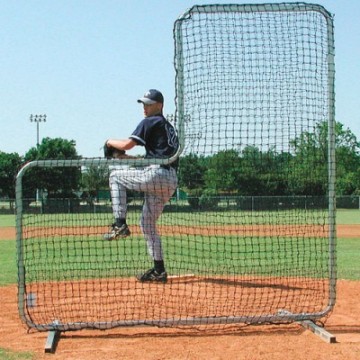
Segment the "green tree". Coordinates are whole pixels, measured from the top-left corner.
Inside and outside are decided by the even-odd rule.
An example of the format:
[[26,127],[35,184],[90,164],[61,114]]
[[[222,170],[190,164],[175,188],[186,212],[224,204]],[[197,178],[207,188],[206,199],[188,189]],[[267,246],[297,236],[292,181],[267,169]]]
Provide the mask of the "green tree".
[[260,177],[262,165],[262,155],[260,151],[257,147],[253,146],[247,146],[242,150],[241,155],[241,159],[239,171],[238,193],[245,196],[260,195],[264,192],[264,190],[261,184],[261,179]]
[[327,133],[324,127],[324,122],[316,126],[313,132],[309,132],[307,131],[300,134],[301,135],[290,142],[294,155],[292,163],[290,165],[289,180],[289,184],[292,194],[297,195],[312,195],[317,196],[324,195],[326,192],[328,180],[327,169]]
[[[298,137],[290,142],[294,153],[293,160],[289,174],[291,191],[295,194],[314,195],[323,195],[327,192],[328,182],[328,123],[324,121],[320,123],[315,127],[313,132],[304,132]],[[344,129],[343,124],[336,122],[335,127],[336,181],[336,190],[338,195],[348,195],[357,192],[357,175],[360,165],[360,160],[359,153],[360,145],[355,136],[349,129]]]
[[6,153],[0,151],[0,196],[3,197],[15,198],[15,181],[16,175],[21,166],[22,160],[20,156],[16,153]]
[[82,188],[87,190],[89,196],[88,201],[92,202],[93,199],[98,197],[98,194],[101,189],[108,189],[109,185],[108,186],[109,180],[109,171],[107,167],[103,166],[97,166],[93,165],[84,170],[82,174]]
[[[27,171],[23,179],[24,197],[33,197],[37,189],[46,190],[49,198],[72,196],[73,192],[79,189],[81,177],[81,169],[76,167],[66,167],[46,168],[34,167]],[[31,148],[25,155],[24,160],[27,162],[37,160],[64,160],[77,159],[81,158],[77,154],[75,145],[75,141],[58,138],[44,138],[39,146]]]
[[205,183],[204,176],[207,166],[207,159],[201,156],[194,154],[189,154],[185,156],[180,158],[178,177],[179,177],[179,187],[184,189],[186,191],[197,189],[202,189]]
[[[247,146],[239,153],[234,150],[226,150],[205,158],[192,153],[180,159],[179,180],[179,185],[191,195],[200,197],[206,191],[207,195],[223,193],[235,193],[246,196],[267,195],[306,195],[321,196],[326,194],[328,189],[328,122],[322,122],[314,126],[313,131],[305,131],[290,141],[290,152],[276,152],[273,147],[264,152],[255,146]],[[340,123],[335,122],[336,181],[336,191],[338,195],[360,194],[360,145],[354,134]]]
[[228,194],[233,193],[238,190],[239,172],[239,168],[240,162],[239,153],[235,150],[224,150],[219,152],[210,158],[208,162],[208,168],[204,175],[205,184],[205,188],[209,190],[210,189],[215,193]]
[[261,162],[258,169],[259,173],[259,184],[258,195],[265,195],[269,196],[282,195],[288,195],[288,165],[292,158],[290,154],[285,152],[277,153],[274,149],[270,149],[266,152],[261,154]]
[[180,158],[179,165],[178,175],[179,183],[179,188],[186,192],[188,196],[188,201],[191,207],[195,209],[199,208],[199,200],[204,190],[204,175],[207,168],[207,163],[208,159],[203,156],[199,156],[196,154],[191,153]]
[[356,136],[352,133],[350,129],[345,129],[343,124],[339,123],[336,123],[335,132],[336,163],[336,191],[338,195],[350,195],[360,193],[360,185],[359,187],[360,180],[359,176],[360,172],[360,142],[358,142]]

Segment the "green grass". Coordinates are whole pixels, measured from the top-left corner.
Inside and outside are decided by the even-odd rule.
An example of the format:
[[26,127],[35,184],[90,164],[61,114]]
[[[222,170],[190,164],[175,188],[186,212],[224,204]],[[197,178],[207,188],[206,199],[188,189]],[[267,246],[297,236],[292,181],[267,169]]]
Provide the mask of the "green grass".
[[337,239],[337,257],[338,279],[360,280],[360,234],[359,238],[351,239]]
[[[253,213],[248,211],[241,212],[241,217],[245,223],[247,219],[254,218],[254,216],[264,222],[272,218],[281,219],[286,222],[296,217],[298,223],[301,222],[299,216],[306,220],[305,212],[297,210],[291,211],[273,212],[261,211]],[[337,209],[337,224],[360,224],[360,210],[354,209],[349,210],[345,209]],[[201,215],[196,213],[182,213],[178,216],[179,220],[179,225],[186,221],[187,225],[189,219],[193,219],[207,221],[210,219],[215,218],[215,212],[201,212]],[[15,226],[15,215],[0,215],[0,227]],[[94,217],[93,214],[81,214],[80,218],[86,222],[94,221]],[[233,222],[240,217],[237,216],[230,217],[231,212],[227,212],[226,218]],[[168,218],[173,218],[175,213],[163,213],[164,222]],[[73,214],[60,214],[64,219],[68,218],[70,223],[73,217]],[[42,215],[50,221],[55,219],[60,215]],[[108,217],[107,214],[103,214],[103,217]],[[235,216],[237,212],[233,212]],[[222,219],[221,215],[219,218]]]
[[8,227],[15,226],[15,215],[0,215],[0,227]]
[[[337,219],[336,217],[337,224],[345,224],[343,225],[350,224],[360,224],[360,210],[356,209],[352,210],[338,209],[337,212]],[[360,235],[359,233],[359,237],[360,239]]]
[[2,286],[17,283],[17,272],[16,257],[16,253],[15,242],[12,240],[0,240],[0,286]]
[[[326,277],[328,260],[327,245],[327,239],[315,241],[311,238],[300,241],[296,238],[285,238],[273,237],[255,238],[232,236],[202,237],[200,242],[198,237],[194,236],[183,237],[163,236],[162,240],[164,245],[169,272],[176,272],[181,267],[195,274],[249,274],[263,276],[279,276]],[[138,267],[147,262],[148,258],[143,238],[139,235],[119,241],[105,242],[99,237],[87,237],[83,239],[76,236],[71,237],[67,236],[47,239],[31,239],[27,241],[24,257],[26,271],[26,281],[76,280],[89,278],[128,277],[138,272]]]
[[[62,257],[56,256],[59,246],[55,249],[47,249],[47,257],[37,257],[27,259],[34,264],[30,266],[39,267],[36,274],[37,280],[42,276],[43,280],[60,276],[66,279],[97,277],[101,274],[105,276],[129,276],[136,272],[136,266],[147,259],[146,252],[140,238],[138,243],[133,238],[131,249],[128,242],[124,241],[120,245],[114,242],[105,243],[105,248],[96,240],[81,248],[75,245],[71,248],[68,243],[60,242],[63,246]],[[249,243],[236,248],[227,237],[227,243],[219,240],[202,245],[201,251],[204,255],[201,266],[197,265],[198,271],[211,269],[215,273],[231,270],[231,263],[226,258],[225,254],[231,251],[236,254],[240,269],[252,269],[253,274],[257,273],[263,275],[270,274],[274,275],[282,269],[288,269],[286,274],[291,275],[291,270],[296,261],[297,271],[301,271],[305,276],[308,271],[310,275],[319,259],[314,257],[307,259],[297,254],[305,253],[298,247],[294,248],[290,246],[284,250],[281,243],[270,243],[268,239],[251,244],[251,254],[248,249]],[[337,257],[338,279],[360,280],[360,262],[359,239],[337,239]],[[14,241],[0,241],[0,286],[17,283],[16,251]],[[169,255],[168,263],[184,262],[193,263],[197,261],[194,257],[194,249],[188,248],[175,248],[176,239],[172,238],[169,244],[171,255]],[[123,269],[119,258],[125,262],[131,258],[135,268],[127,267]],[[283,244],[288,243],[288,239],[284,239]],[[326,257],[321,261],[326,264]],[[272,249],[267,253],[266,248]],[[31,281],[31,272],[28,277]]]
[[0,359],[3,360],[30,360],[35,358],[35,355],[31,353],[27,352],[16,352],[0,348]]
[[[162,238],[167,251],[168,263],[196,264],[197,271],[207,269],[216,273],[230,271],[234,261],[227,258],[227,254],[234,254],[237,263],[236,267],[240,272],[249,269],[254,273],[273,274],[286,268],[290,276],[293,263],[304,275],[311,274],[323,251],[306,241],[298,241],[293,239],[269,238],[250,239],[245,237],[240,243],[230,236],[214,238],[209,236],[205,242],[190,236],[184,242],[174,237]],[[36,276],[42,275],[44,280],[53,279],[60,274],[64,278],[88,278],[94,276],[128,276],[133,274],[139,265],[148,259],[143,238],[139,236],[134,236],[121,242],[104,242],[100,237],[87,237],[81,240],[76,237],[52,238],[50,242],[29,240],[26,245],[32,245],[26,253],[28,267],[37,271]],[[337,265],[339,279],[360,280],[360,233],[357,239],[337,239]],[[16,247],[14,240],[1,240],[0,245],[0,286],[17,283]],[[216,212],[200,213],[165,213],[161,220],[162,224],[204,224],[216,218]],[[69,224],[74,220],[79,225],[94,224],[94,214],[70,215],[55,215],[35,215],[44,217],[44,223],[50,226],[59,224],[59,216],[61,216],[61,221]],[[257,212],[253,214],[249,212],[241,212],[241,217],[231,216],[227,212],[225,217],[234,223],[238,218],[245,224],[251,219],[260,225],[265,218],[270,223],[275,222],[275,213]],[[337,210],[337,224],[360,224],[360,210]],[[298,223],[306,220],[307,212],[293,211],[278,213],[278,223],[287,218]],[[0,226],[14,226],[16,218],[12,215],[1,215]],[[132,263],[134,268],[125,268],[120,259]],[[326,270],[326,253],[320,260]],[[203,259],[194,259],[196,253],[204,254]],[[219,212],[217,222],[221,223],[224,214]],[[101,214],[103,225],[104,219],[110,214]],[[27,215],[30,225],[33,215]],[[312,210],[311,216],[318,214]],[[316,261],[312,255],[317,253]],[[310,254],[305,257],[298,254]],[[134,223],[136,217],[131,217]],[[31,279],[31,273],[26,276]]]
[[[163,224],[173,224],[176,215],[176,225],[189,225],[192,221],[194,224],[207,226],[210,220],[212,224],[223,224],[225,220],[227,225],[236,223],[240,220],[242,224],[254,223],[259,224],[270,224],[274,223],[289,224],[310,223],[318,220],[316,217],[317,212],[322,217],[324,211],[318,210],[307,211],[295,210],[287,211],[259,211],[255,212],[245,211],[241,211],[241,217],[239,217],[239,212],[234,211],[222,212],[206,212],[170,213],[164,213],[161,220]],[[337,212],[337,224],[360,224],[360,210],[354,209],[349,210],[339,209]],[[112,222],[111,214],[102,213],[100,217],[98,213],[95,219],[93,214],[77,214],[76,218],[78,222],[86,226],[87,224],[96,226],[96,218],[103,226],[105,218]],[[42,221],[47,223],[50,226],[59,222],[59,214],[49,214],[45,215],[26,215],[26,217],[39,216],[43,217]],[[15,226],[15,215],[0,215],[0,227]],[[61,214],[61,220],[64,225],[72,225],[74,220],[74,214]],[[137,222],[137,218],[133,220]]]
[[165,213],[162,215],[161,222],[166,225],[173,225],[174,223],[187,226],[192,225],[202,226],[206,227],[210,225],[234,225],[232,224],[243,225],[284,224],[317,224],[319,218],[324,218],[324,210],[297,210],[265,211],[226,211],[213,212],[211,211],[205,212],[203,211],[199,212],[177,213]]

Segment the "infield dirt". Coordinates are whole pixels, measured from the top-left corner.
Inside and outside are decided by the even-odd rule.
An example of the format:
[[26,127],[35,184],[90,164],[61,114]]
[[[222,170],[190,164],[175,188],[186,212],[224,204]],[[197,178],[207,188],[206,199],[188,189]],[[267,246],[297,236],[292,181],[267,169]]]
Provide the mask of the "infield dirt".
[[[33,352],[35,360],[50,359],[58,360],[141,359],[145,360],[166,359],[205,359],[280,360],[298,359],[317,360],[360,360],[360,301],[358,296],[360,292],[360,281],[337,280],[337,300],[335,308],[325,325],[326,330],[336,336],[336,343],[328,344],[312,333],[297,324],[285,325],[248,326],[239,325],[226,327],[222,330],[197,331],[193,329],[175,329],[146,327],[119,328],[105,331],[95,330],[85,330],[62,333],[55,354],[44,353],[44,348],[48,333],[42,332],[28,331],[19,318],[17,306],[17,290],[16,285],[0,287],[1,308],[0,313],[0,348],[18,351]],[[337,227],[338,237],[359,237],[360,227],[352,224]],[[15,228],[0,228],[0,239],[13,239],[15,235]]]

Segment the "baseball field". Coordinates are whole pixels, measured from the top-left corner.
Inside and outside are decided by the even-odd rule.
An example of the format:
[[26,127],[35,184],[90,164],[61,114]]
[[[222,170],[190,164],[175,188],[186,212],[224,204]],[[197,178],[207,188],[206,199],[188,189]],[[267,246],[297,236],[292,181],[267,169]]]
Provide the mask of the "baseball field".
[[[199,331],[193,328],[171,328],[138,327],[118,328],[104,331],[98,330],[85,330],[63,333],[55,354],[44,354],[44,347],[47,336],[46,332],[28,331],[19,318],[17,306],[17,278],[15,232],[15,218],[11,215],[0,216],[0,297],[1,301],[0,318],[3,325],[0,329],[0,359],[121,359],[291,359],[360,359],[360,303],[358,296],[360,289],[360,210],[338,210],[337,215],[337,301],[334,311],[325,323],[326,330],[336,336],[336,343],[328,344],[315,335],[298,324],[284,325],[230,325],[222,329],[211,329]],[[261,230],[266,237],[266,228]],[[194,232],[201,230],[194,228]]]

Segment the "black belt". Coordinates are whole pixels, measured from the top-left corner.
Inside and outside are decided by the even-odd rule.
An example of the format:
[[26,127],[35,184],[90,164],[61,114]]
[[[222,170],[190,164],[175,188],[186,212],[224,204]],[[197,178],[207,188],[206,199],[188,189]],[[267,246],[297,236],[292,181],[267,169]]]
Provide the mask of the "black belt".
[[172,165],[160,165],[160,169],[161,168],[169,170],[174,167],[170,166]]

